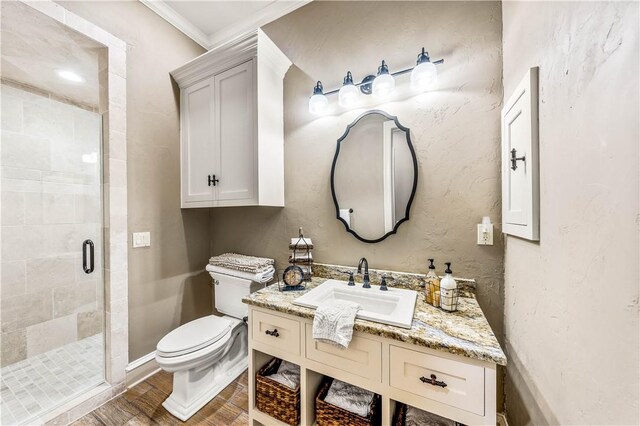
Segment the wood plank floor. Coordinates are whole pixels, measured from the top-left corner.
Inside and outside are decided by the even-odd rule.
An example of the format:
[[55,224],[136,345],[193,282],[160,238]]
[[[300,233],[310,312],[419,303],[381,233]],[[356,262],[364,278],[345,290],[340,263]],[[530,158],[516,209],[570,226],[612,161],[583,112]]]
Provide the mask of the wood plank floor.
[[185,423],[172,416],[161,404],[168,397],[172,390],[172,374],[160,371],[121,395],[74,422],[72,426],[171,425],[233,426],[248,425],[248,409],[247,370]]

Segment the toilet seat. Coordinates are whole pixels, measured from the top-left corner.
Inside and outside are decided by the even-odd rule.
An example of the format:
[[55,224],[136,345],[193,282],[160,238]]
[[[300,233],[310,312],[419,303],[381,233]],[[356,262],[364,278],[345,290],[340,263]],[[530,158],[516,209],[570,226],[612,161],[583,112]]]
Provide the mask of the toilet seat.
[[189,322],[175,329],[161,339],[157,346],[156,355],[165,358],[173,358],[191,354],[212,345],[217,342],[231,330],[232,324],[230,320],[226,318],[210,315]]

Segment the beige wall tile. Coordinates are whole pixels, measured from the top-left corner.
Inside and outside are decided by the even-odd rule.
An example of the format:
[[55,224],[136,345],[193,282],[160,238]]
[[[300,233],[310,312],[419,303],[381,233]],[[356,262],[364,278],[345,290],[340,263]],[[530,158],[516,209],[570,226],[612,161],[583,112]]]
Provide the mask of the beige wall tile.
[[1,197],[1,222],[2,226],[13,225],[21,225],[25,223],[25,194],[17,192],[2,192]]
[[25,261],[14,261],[12,262],[2,262],[1,268],[0,297],[9,297],[24,294],[26,290],[26,268]]
[[0,367],[4,367],[19,361],[26,359],[27,355],[26,332],[25,328],[12,332],[0,333]]
[[95,335],[104,331],[104,312],[100,310],[93,311],[83,312],[77,314],[77,335],[78,339],[81,339]]
[[79,284],[60,287],[53,289],[53,308],[54,318],[61,317],[80,312],[94,311],[97,307],[97,302],[96,285],[95,281],[89,281]]
[[42,200],[43,208],[43,224],[52,224],[75,223],[75,196],[72,194],[43,194]]
[[41,182],[37,180],[29,179],[23,179],[3,178],[1,192],[41,192],[43,187]]
[[2,297],[0,304],[1,308],[0,317],[1,328],[2,332],[14,331],[52,319],[52,310],[51,291],[36,293],[28,293],[21,295],[10,297]]
[[40,226],[13,226],[9,227],[3,227],[1,242],[2,248],[1,255],[3,261],[22,260],[33,257],[43,256],[46,250],[43,244],[43,234],[44,228]]
[[54,147],[60,142],[68,142],[73,140],[73,126],[72,113],[75,107],[59,102],[52,101],[46,98],[42,98],[34,102],[26,102],[24,106],[24,133],[29,136],[51,140]]
[[2,98],[0,101],[0,118],[1,122],[0,126],[3,131],[13,131],[18,132],[22,131],[23,123],[23,100],[18,97],[13,96],[6,91],[3,85]]
[[4,179],[15,179],[30,180],[34,180],[38,181],[42,179],[42,173],[40,170],[30,169],[26,169],[8,166],[3,166],[1,177]]
[[6,131],[2,131],[2,141],[1,164],[13,167],[42,170],[49,170],[51,162],[50,155],[51,142],[46,136],[46,131],[44,136],[34,136]]
[[77,332],[76,315],[69,315],[69,316],[58,318],[27,327],[26,331],[27,345],[27,356],[30,357],[78,340],[77,339]]
[[76,277],[76,264],[74,255],[66,255],[47,258],[41,258],[31,259],[26,261],[26,276],[27,290],[32,293],[49,291],[56,287],[67,286],[75,283]]

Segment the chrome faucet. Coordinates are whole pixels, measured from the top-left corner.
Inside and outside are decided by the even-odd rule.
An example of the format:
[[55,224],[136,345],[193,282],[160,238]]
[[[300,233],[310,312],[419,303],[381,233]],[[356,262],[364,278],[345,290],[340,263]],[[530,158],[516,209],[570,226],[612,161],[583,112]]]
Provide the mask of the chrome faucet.
[[363,284],[363,288],[371,288],[370,283],[370,281],[368,269],[368,263],[367,259],[363,257],[363,258],[360,259],[358,266],[357,273],[362,273],[362,265],[364,264]]

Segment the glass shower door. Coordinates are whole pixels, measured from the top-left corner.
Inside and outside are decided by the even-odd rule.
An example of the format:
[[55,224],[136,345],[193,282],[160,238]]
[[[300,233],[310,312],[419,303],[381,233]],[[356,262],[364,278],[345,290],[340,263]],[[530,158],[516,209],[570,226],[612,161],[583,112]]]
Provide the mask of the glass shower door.
[[[52,61],[67,61],[63,66],[84,71],[85,85],[97,80],[98,54],[59,27],[43,20],[51,19],[18,2],[2,2],[2,82],[0,89],[1,132],[0,137],[0,190],[1,194],[0,243],[0,398],[1,424],[30,424],[47,412],[104,382],[104,300],[103,255],[102,151],[102,119],[93,101],[84,95],[80,87],[61,82]],[[39,48],[15,50],[15,46],[37,43],[43,31],[48,31],[49,51]],[[67,44],[58,53],[55,41]],[[75,57],[82,58],[82,64],[73,64]],[[78,49],[85,49],[86,56],[78,55]],[[77,53],[70,55],[64,50],[71,48]]]

